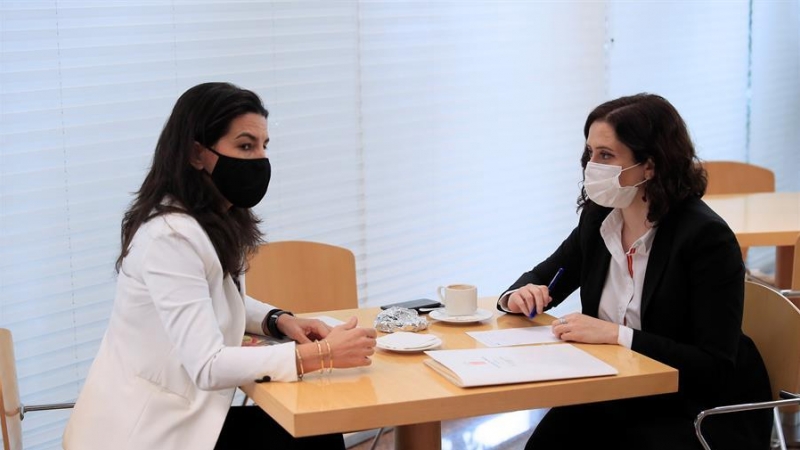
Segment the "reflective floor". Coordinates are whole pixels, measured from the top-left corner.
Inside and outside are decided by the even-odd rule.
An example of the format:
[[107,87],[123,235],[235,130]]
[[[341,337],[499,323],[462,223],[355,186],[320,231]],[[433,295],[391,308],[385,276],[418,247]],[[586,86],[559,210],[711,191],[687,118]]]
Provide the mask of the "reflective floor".
[[[442,423],[442,450],[486,450],[490,449],[501,450],[522,449],[533,429],[547,410],[541,409],[508,413],[448,421]],[[375,450],[392,450],[394,446],[394,433],[390,431],[381,436]],[[354,450],[368,450],[372,444],[372,439],[350,448]]]

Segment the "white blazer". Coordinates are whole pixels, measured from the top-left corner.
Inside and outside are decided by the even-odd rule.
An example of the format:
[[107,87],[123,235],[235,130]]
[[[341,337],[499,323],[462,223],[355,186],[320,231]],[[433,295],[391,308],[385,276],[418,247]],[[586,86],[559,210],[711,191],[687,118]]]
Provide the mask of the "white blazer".
[[200,225],[192,217],[182,214],[169,214],[148,220],[135,234],[118,276],[116,297],[109,325],[64,433],[63,448],[72,450],[115,449],[213,449],[230,406],[236,387],[268,375],[274,381],[297,381],[294,343],[262,347],[240,347],[245,332],[261,333],[261,321],[272,307],[241,294],[230,277],[225,277],[212,243]]

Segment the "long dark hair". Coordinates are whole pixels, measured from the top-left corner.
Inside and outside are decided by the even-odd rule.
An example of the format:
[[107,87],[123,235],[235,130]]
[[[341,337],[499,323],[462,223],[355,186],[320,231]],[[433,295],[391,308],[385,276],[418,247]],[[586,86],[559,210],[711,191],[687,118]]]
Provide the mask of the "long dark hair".
[[245,270],[247,256],[253,252],[263,240],[258,226],[260,221],[250,210],[232,206],[229,210],[224,209],[225,200],[214,186],[210,178],[204,171],[195,169],[190,163],[195,142],[207,147],[212,147],[228,132],[232,120],[244,114],[253,112],[268,118],[268,112],[256,94],[228,83],[204,83],[191,88],[179,98],[159,137],[150,169],[134,200],[124,216],[121,231],[122,248],[115,267],[119,273],[123,259],[128,253],[133,236],[142,224],[157,216],[168,213],[182,213],[193,217],[207,233],[215,249],[225,274],[239,274]]
[[[666,215],[670,208],[678,204],[688,197],[703,197],[707,184],[707,176],[698,159],[685,122],[674,107],[663,97],[652,94],[642,93],[609,101],[598,106],[588,115],[584,128],[584,134],[587,139],[591,125],[598,121],[608,123],[614,130],[618,140],[632,150],[635,161],[640,164],[650,160],[654,163],[654,176],[645,184],[644,195],[649,202],[648,221],[656,223]],[[578,200],[578,209],[594,204],[588,197],[583,187]],[[590,157],[589,149],[585,147],[581,159],[581,166],[585,169]]]

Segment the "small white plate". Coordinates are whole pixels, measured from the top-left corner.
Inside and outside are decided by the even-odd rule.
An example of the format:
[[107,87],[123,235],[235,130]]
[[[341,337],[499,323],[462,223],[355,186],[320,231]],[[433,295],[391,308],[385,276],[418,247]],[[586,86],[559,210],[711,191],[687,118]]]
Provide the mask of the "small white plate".
[[377,339],[376,342],[376,347],[384,350],[398,352],[420,352],[438,347],[442,345],[442,340],[436,336],[424,335],[422,336],[431,337],[423,344],[414,344],[409,341],[409,345],[404,345],[402,340],[392,339],[397,336],[388,335]]
[[493,312],[482,309],[477,309],[475,313],[471,315],[455,316],[446,315],[444,308],[441,309],[434,310],[429,313],[429,318],[436,320],[453,323],[466,323],[477,322],[489,319],[493,316]]

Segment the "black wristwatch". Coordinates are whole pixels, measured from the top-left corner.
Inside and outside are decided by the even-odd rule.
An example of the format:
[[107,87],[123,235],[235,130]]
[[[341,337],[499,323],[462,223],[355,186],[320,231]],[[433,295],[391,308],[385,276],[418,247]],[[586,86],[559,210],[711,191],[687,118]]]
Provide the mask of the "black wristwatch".
[[294,316],[291,312],[278,309],[274,309],[269,312],[265,318],[266,327],[262,326],[262,330],[264,327],[269,334],[269,335],[275,338],[281,339],[285,337],[286,335],[282,333],[279,329],[277,325],[277,320],[281,315],[288,314]]

